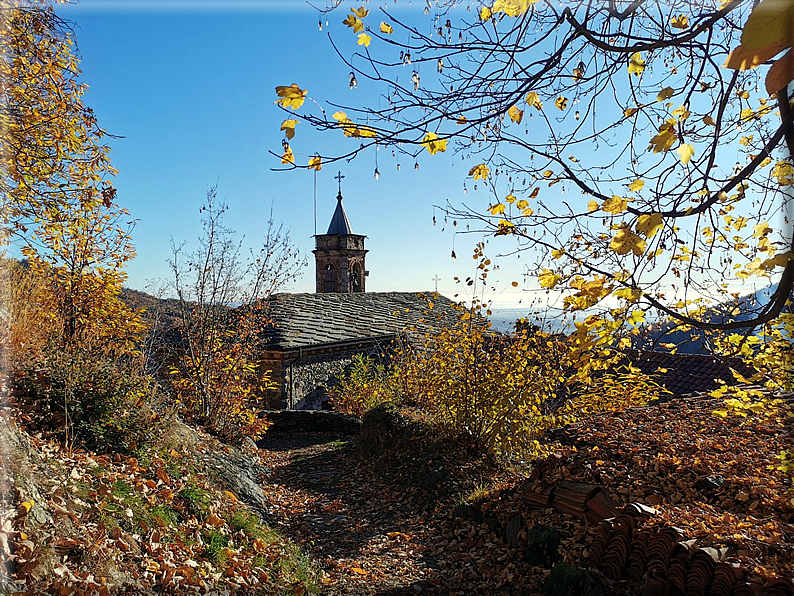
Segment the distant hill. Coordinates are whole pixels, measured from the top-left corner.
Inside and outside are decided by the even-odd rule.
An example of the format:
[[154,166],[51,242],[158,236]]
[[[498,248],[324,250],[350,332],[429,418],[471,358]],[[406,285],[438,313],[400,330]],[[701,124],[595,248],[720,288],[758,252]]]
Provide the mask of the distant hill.
[[[659,350],[658,343],[672,343],[680,346],[677,351],[683,354],[711,354],[710,346],[704,341],[702,332],[697,330],[683,331],[676,329],[677,325],[673,323],[665,323],[661,325],[650,325],[646,327],[644,336],[635,346],[640,349]],[[777,290],[779,284],[775,283],[745,295],[715,305],[708,310],[706,320],[713,323],[720,323],[739,320],[744,321],[754,318],[762,307],[768,303],[771,297]],[[786,312],[792,312],[792,307],[788,306]],[[789,298],[794,299],[794,291]]]

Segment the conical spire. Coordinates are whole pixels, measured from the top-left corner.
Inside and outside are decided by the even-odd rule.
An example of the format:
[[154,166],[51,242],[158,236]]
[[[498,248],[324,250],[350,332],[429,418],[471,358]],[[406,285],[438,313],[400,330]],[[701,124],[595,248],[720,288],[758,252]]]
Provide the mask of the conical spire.
[[337,196],[337,200],[338,202],[328,229],[327,234],[332,235],[352,235],[353,232],[342,203],[343,198],[340,192]]
[[335,178],[339,184],[339,189],[337,197],[336,196],[338,202],[327,232],[328,235],[352,235],[353,233],[348,219],[342,205],[341,181],[344,177],[340,171]]

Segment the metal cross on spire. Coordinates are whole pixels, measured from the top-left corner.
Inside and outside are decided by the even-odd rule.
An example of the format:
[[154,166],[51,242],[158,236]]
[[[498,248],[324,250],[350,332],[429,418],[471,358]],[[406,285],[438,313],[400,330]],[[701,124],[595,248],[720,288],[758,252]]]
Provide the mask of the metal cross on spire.
[[432,279],[435,283],[435,291],[437,294],[438,290],[438,281],[441,281],[441,277],[440,279],[437,274]]
[[341,171],[339,171],[337,176],[333,177],[338,181],[339,189],[338,189],[340,196],[341,194],[341,181],[346,177],[341,174]]

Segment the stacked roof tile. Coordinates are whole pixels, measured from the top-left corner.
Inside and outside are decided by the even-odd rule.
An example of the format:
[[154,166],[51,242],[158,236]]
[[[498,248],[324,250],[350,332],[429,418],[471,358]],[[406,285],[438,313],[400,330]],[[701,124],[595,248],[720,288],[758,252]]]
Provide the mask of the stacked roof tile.
[[655,375],[657,380],[675,397],[696,393],[707,393],[719,387],[718,379],[730,385],[738,384],[730,369],[735,370],[745,377],[751,377],[755,372],[738,358],[720,358],[710,355],[674,354],[650,351],[632,351],[628,353],[632,364],[646,374]]
[[434,293],[422,294],[407,292],[389,292],[385,293],[316,293],[275,294],[268,300],[267,313],[272,322],[263,334],[261,347],[266,350],[286,350],[320,345],[367,340],[376,340],[408,335],[408,339],[417,339],[425,333],[442,326],[453,326],[458,319],[452,300]]
[[642,585],[642,596],[794,596],[794,584],[791,579],[783,577],[774,578],[763,585],[746,581],[746,570],[737,559],[731,559],[729,548],[695,547],[698,541],[694,539],[687,540],[683,529],[670,526],[643,527],[644,523],[656,515],[656,510],[641,503],[631,503],[618,513],[615,504],[599,486],[565,481],[554,484],[545,483],[544,476],[562,463],[558,454],[535,463],[532,475],[520,490],[520,497],[523,502],[536,507],[551,507],[559,512],[586,518],[591,522],[599,522],[600,528],[590,545],[587,566],[599,570],[612,582],[625,578],[635,586]]

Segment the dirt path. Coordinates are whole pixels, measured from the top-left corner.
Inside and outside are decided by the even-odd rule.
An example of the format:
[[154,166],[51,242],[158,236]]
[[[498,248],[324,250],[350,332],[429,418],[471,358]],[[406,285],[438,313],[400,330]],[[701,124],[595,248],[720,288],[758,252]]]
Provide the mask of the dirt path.
[[327,435],[298,435],[282,437],[274,436],[260,442],[262,459],[271,471],[263,486],[270,502],[271,524],[297,543],[319,563],[325,573],[321,594],[365,594],[390,595],[428,593],[438,584],[433,568],[435,563],[427,555],[432,523],[432,512],[417,510],[417,491],[390,488],[359,465],[346,439]]

